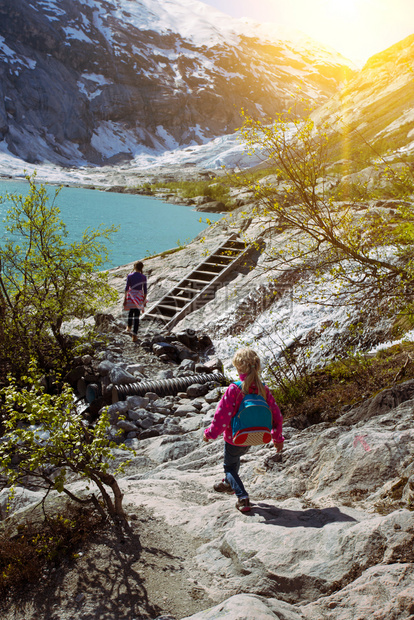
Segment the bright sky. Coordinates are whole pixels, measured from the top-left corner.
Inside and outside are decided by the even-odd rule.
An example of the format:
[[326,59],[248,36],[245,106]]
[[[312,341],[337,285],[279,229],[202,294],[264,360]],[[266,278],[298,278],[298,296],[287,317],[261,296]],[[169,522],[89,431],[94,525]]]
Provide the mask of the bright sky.
[[300,30],[320,42],[333,48],[358,64],[362,64],[375,53],[380,52],[414,32],[414,0],[201,0],[204,2],[234,17],[247,17],[260,22],[273,22],[279,26]]

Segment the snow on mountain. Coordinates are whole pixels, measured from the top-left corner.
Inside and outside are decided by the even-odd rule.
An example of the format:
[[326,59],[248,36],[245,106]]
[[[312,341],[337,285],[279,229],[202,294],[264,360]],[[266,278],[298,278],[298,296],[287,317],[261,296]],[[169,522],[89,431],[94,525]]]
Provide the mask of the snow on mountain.
[[[224,166],[228,168],[246,168],[260,162],[260,160],[247,154],[245,146],[241,141],[238,134],[229,134],[217,138],[204,144],[200,144],[166,150],[162,147],[157,150],[141,147],[141,151],[129,162],[119,167],[112,167],[114,174],[108,175],[108,166],[94,167],[80,165],[73,168],[62,167],[51,162],[33,163],[28,163],[12,154],[7,150],[4,142],[0,144],[0,178],[24,178],[26,174],[31,174],[36,171],[38,181],[57,184],[66,183],[70,184],[108,186],[112,184],[132,184],[133,178],[137,182],[138,176],[143,183],[142,175],[156,168],[163,168],[195,166],[201,169],[219,170]],[[114,130],[112,126],[106,135],[102,131],[99,136],[100,142],[99,147],[108,158],[116,152],[120,145],[114,140]]]
[[233,19],[197,0],[54,0],[33,2],[29,0],[3,0],[0,7],[0,137],[7,151],[25,161],[37,164],[47,160],[61,165],[108,164],[130,161],[146,152],[168,151],[206,143],[220,136],[233,133],[240,124],[240,108],[264,119],[289,107],[295,97],[300,110],[299,93],[309,97],[318,105],[328,100],[352,71],[350,62],[301,35],[284,33],[274,26]]
[[241,36],[260,39],[265,42],[285,44],[287,48],[292,45],[312,53],[319,60],[343,64],[354,70],[355,65],[333,49],[325,47],[301,32],[284,28],[272,23],[260,23],[246,18],[236,19],[202,2],[195,0],[142,0],[134,2],[130,0],[110,0],[107,4],[105,17],[102,13],[102,5],[96,0],[82,0],[84,4],[99,10],[100,31],[112,41],[112,34],[104,25],[111,18],[121,22],[127,20],[130,25],[141,30],[151,30],[161,34],[176,33],[197,47],[221,45],[225,44],[238,46]]

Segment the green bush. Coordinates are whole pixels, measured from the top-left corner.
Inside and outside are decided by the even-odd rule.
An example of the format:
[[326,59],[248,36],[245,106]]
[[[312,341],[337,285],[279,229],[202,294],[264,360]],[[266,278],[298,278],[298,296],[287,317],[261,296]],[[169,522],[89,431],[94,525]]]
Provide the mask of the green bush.
[[64,323],[74,318],[85,319],[111,303],[118,297],[116,291],[109,286],[108,275],[97,270],[107,259],[107,244],[115,228],[86,229],[80,240],[69,243],[67,227],[60,218],[60,211],[55,202],[59,193],[58,189],[51,203],[45,187],[36,185],[34,176],[26,178],[30,188],[27,196],[8,194],[0,200],[7,200],[9,204],[5,221],[5,231],[0,248],[0,370],[3,376],[6,369],[16,375],[21,374],[27,367],[30,359],[34,357],[42,368],[63,367],[70,357],[72,342],[64,332]]
[[[0,468],[7,479],[10,487],[23,483],[29,478],[47,493],[51,490],[66,494],[72,500],[86,506],[93,505],[104,518],[107,514],[114,519],[123,519],[122,494],[115,477],[110,471],[110,463],[115,459],[111,449],[115,446],[108,437],[109,419],[107,413],[102,413],[93,427],[87,427],[81,414],[76,408],[73,390],[68,386],[56,386],[58,394],[49,394],[45,390],[35,368],[30,368],[29,375],[23,378],[27,387],[19,388],[14,378],[9,375],[9,385],[0,390],[0,406],[2,410],[4,431],[0,445]],[[81,494],[76,494],[68,488],[69,475],[85,481],[85,488]],[[117,468],[116,473],[122,471],[126,463]]]
[[173,182],[150,184],[146,183],[140,187],[152,195],[157,190],[164,190],[176,193],[185,198],[193,198],[199,196],[204,196],[208,198],[212,201],[219,201],[229,205],[231,200],[230,198],[229,187],[224,184],[220,181],[176,181],[178,182]]

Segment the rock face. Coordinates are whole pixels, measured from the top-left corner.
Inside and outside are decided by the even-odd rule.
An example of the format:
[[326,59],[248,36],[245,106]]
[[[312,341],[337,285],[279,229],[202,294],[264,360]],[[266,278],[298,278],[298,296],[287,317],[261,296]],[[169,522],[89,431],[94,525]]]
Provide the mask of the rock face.
[[194,615],[194,619],[236,618],[237,604],[246,604],[252,618],[362,618],[368,609],[377,618],[409,618],[413,611],[414,514],[402,498],[408,489],[414,461],[412,420],[414,401],[410,400],[384,414],[379,411],[369,421],[360,423],[357,427],[320,424],[303,431],[296,431],[286,424],[285,432],[287,436],[284,453],[280,456],[267,447],[253,449],[244,457],[241,472],[255,505],[249,515],[239,515],[234,507],[234,499],[214,493],[211,484],[221,476],[222,440],[203,446],[196,431],[175,439],[173,444],[160,438],[141,443],[137,453],[141,461],[144,455],[155,467],[148,472],[127,477],[127,501],[131,507],[144,505],[190,536],[202,538],[196,556],[190,560],[192,573],[206,590],[211,599],[221,603],[218,607]]
[[[372,147],[378,146],[383,153],[385,141],[390,152],[399,149],[404,151],[413,149],[414,131],[414,118],[412,110],[412,103],[414,95],[414,84],[412,70],[414,54],[414,35],[412,35],[382,52],[371,57],[361,71],[338,93],[328,102],[315,112],[314,117],[317,122],[324,122],[342,132],[348,127],[351,136],[355,128]],[[371,151],[370,157],[377,156]],[[376,179],[373,174],[369,177]]]
[[162,0],[98,0],[91,2],[64,0],[34,4],[28,0],[3,0],[0,9],[0,139],[4,139],[10,151],[29,162],[48,160],[62,164],[85,162],[98,163],[117,163],[130,159],[142,149],[172,148],[183,144],[196,144],[234,130],[240,123],[240,108],[266,116],[289,107],[298,86],[319,105],[332,95],[346,76],[354,73],[350,63],[309,40],[295,41],[283,40],[275,33],[230,18],[201,3],[185,0],[177,0],[173,3]]

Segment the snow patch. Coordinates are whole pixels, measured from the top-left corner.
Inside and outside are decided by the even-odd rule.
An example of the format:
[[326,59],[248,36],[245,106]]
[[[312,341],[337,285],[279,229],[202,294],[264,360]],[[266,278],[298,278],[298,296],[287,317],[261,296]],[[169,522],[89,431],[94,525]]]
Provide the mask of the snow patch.
[[165,146],[166,148],[172,150],[177,148],[178,144],[176,140],[168,133],[162,125],[158,125],[156,129],[157,134],[162,142]]
[[36,61],[25,56],[21,57],[13,50],[6,44],[4,37],[0,35],[0,60],[6,61],[9,65],[17,65],[13,72],[15,75],[19,75],[21,67],[24,67],[29,69],[34,70],[36,66]]
[[103,90],[98,86],[110,85],[112,82],[100,74],[91,74],[85,73],[80,76],[82,81],[78,81],[77,84],[80,92],[86,96],[90,100],[92,100],[101,94]]
[[127,129],[122,123],[107,121],[102,121],[99,125],[98,129],[94,131],[91,141],[91,145],[100,153],[108,158],[119,153],[124,153],[135,154],[137,150],[142,147],[137,146],[137,142],[145,138],[144,133],[139,129]]
[[94,82],[102,86],[111,84],[112,82],[106,78],[101,74],[95,74],[83,73],[81,76],[82,79]]
[[[60,0],[38,0],[37,3],[40,8],[49,14],[49,19],[56,21],[60,17],[64,16],[66,14],[65,11],[58,6]],[[53,19],[50,14],[56,16],[54,20]],[[34,7],[36,11],[39,10]]]
[[65,32],[67,39],[72,40],[77,40],[85,42],[93,45],[93,41],[82,31],[71,27],[66,27],[62,29]]
[[15,63],[19,62],[16,52],[9,47],[8,46],[5,41],[4,37],[0,35],[0,58],[7,60],[11,63]]

